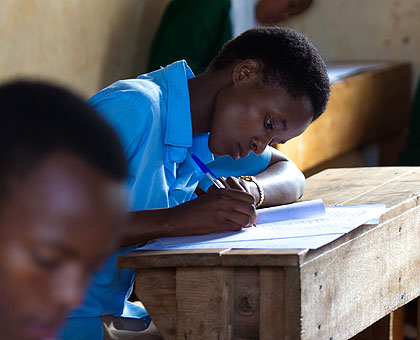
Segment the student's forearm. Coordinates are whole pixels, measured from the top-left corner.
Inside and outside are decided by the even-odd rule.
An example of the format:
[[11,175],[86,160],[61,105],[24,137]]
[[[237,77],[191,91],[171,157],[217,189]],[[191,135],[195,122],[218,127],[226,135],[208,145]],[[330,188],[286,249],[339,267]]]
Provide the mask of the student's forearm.
[[[285,160],[273,164],[264,171],[256,176],[257,180],[264,190],[264,201],[261,207],[266,207],[294,202],[302,196],[305,185],[305,179],[302,173],[293,162]],[[256,184],[251,186],[252,193],[257,200],[260,196]]]
[[[255,176],[259,185],[263,188],[264,194],[264,199],[260,207],[266,207],[290,203],[294,202],[302,196],[305,185],[305,178],[301,171],[297,168],[295,164],[284,155],[277,150],[273,149],[270,163],[264,171]],[[226,179],[221,178],[225,185],[233,189],[243,190],[253,195],[257,205],[261,198],[257,185],[253,182],[240,178],[230,177]],[[242,175],[248,175],[246,172]],[[213,190],[212,186],[210,189]]]
[[150,210],[142,210],[129,213],[129,220],[123,231],[122,239],[119,246],[123,247],[130,246],[145,242],[160,237],[206,234],[216,232],[239,230],[243,227],[255,223],[256,217],[255,207],[253,206],[254,198],[246,192],[242,191],[226,189],[221,189],[213,192],[205,194],[195,199],[170,208]]
[[129,212],[128,215],[128,221],[123,230],[120,245],[121,247],[125,247],[143,243],[159,237],[168,236],[169,231],[166,228],[165,218],[167,209],[153,209],[149,210],[144,210]]

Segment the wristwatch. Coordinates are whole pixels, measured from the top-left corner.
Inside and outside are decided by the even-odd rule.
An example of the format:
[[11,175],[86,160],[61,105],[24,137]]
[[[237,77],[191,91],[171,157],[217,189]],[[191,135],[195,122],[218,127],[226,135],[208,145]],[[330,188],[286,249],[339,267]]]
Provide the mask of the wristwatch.
[[264,190],[262,186],[256,178],[255,176],[241,176],[238,178],[246,181],[253,182],[256,184],[260,197],[259,201],[256,205],[256,208],[260,207],[263,204],[265,196],[264,195]]

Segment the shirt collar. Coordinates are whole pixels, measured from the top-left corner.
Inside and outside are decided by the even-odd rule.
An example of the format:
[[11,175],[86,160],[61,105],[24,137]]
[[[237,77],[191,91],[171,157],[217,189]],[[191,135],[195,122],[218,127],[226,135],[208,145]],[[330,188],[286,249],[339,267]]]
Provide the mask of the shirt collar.
[[164,70],[168,85],[168,92],[167,123],[165,137],[165,144],[172,146],[179,147],[188,148],[192,146],[192,137],[193,139],[189,92],[187,80],[195,76],[194,75],[184,59],[173,63],[166,67]]
[[214,161],[214,156],[211,152],[208,146],[209,133],[202,133],[204,134],[199,134],[194,136],[194,140],[191,152],[198,156],[198,157],[202,162],[206,164],[210,163]]

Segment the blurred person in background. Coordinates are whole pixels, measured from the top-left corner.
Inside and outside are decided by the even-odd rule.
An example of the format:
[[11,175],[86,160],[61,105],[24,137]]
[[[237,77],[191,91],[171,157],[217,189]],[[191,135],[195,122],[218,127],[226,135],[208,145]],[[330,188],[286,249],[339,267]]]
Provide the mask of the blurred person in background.
[[198,75],[204,72],[212,59],[217,55],[226,42],[247,30],[265,24],[271,25],[288,20],[292,16],[302,13],[311,5],[313,0],[186,0],[171,0],[167,6],[153,40],[149,56],[148,71],[152,71],[178,60],[185,59],[194,73]]

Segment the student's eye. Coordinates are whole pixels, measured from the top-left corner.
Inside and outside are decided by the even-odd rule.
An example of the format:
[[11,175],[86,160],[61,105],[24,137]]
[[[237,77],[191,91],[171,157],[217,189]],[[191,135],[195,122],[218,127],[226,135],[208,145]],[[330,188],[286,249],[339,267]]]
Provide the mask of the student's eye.
[[267,115],[265,118],[265,124],[264,124],[266,129],[271,130],[275,129],[274,128],[274,126],[272,118],[270,115]]
[[52,270],[56,268],[60,265],[60,261],[56,258],[43,254],[38,253],[34,251],[31,255],[34,262],[40,267],[46,270]]

